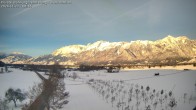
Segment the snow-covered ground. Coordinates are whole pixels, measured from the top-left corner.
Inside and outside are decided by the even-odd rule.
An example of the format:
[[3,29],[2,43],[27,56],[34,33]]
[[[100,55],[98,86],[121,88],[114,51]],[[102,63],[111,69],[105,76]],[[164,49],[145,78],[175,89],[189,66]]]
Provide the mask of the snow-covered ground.
[[[196,70],[185,71],[183,70],[173,70],[175,69],[169,70],[152,69],[148,70],[123,70],[118,73],[108,73],[104,70],[96,71],[83,72],[77,71],[67,71],[70,75],[75,72],[80,77],[74,80],[70,78],[65,78],[64,80],[66,84],[66,90],[70,92],[70,96],[68,99],[69,103],[62,108],[62,110],[114,110],[118,110],[118,109],[114,102],[113,108],[111,103],[106,101],[103,97],[88,84],[86,82],[90,79],[94,79],[113,82],[114,86],[119,81],[123,82],[124,86],[128,89],[132,84],[142,86],[145,88],[149,86],[151,92],[154,88],[157,91],[161,91],[162,89],[166,92],[173,91],[173,94],[177,101],[177,106],[172,110],[192,110],[196,105],[196,92],[195,88],[196,78]],[[29,87],[33,86],[33,84],[41,82],[38,76],[33,72],[28,71],[24,71],[17,69],[9,69],[14,72],[0,74],[0,97],[3,98],[6,90],[11,87],[14,88],[19,88],[24,91],[28,91]],[[188,93],[185,104],[183,99],[184,93]],[[189,105],[188,100],[192,94],[193,98]],[[158,76],[154,76],[154,73],[158,73],[157,72],[161,74]],[[145,106],[141,104],[139,109],[144,110],[141,106]],[[43,75],[45,73],[40,73]],[[120,108],[119,110],[123,109]],[[124,98],[127,99],[127,97]],[[156,109],[159,110],[159,108]],[[13,103],[12,106],[13,108]]]
[[[40,83],[41,81],[34,72],[28,71],[23,71],[19,69],[15,69],[11,68],[8,69],[12,71],[12,72],[0,74],[0,97],[1,99],[5,98],[5,93],[9,88],[18,89],[18,88],[22,90],[23,92],[27,92],[29,89],[29,87],[33,86],[34,83]],[[20,109],[20,107],[16,108],[14,108],[14,104],[12,103],[8,106],[10,106],[10,109]],[[19,106],[22,104],[19,102],[16,104]],[[25,103],[25,101],[22,102]]]
[[[88,86],[85,82],[90,79],[98,79],[106,81],[110,81],[114,80],[114,82],[122,81],[129,86],[125,86],[128,87],[132,84],[142,86],[145,88],[148,86],[150,87],[151,91],[154,89],[157,91],[161,91],[163,88],[164,92],[170,93],[168,92],[170,91],[174,92],[173,93],[174,98],[175,97],[177,101],[177,106],[173,109],[176,110],[192,110],[196,105],[196,92],[195,88],[196,78],[196,71],[194,70],[187,71],[181,70],[159,70],[154,69],[150,70],[136,70],[122,71],[119,73],[107,73],[104,71],[100,71],[80,72],[78,71],[76,72],[80,78],[80,79],[73,80],[69,79],[65,79],[66,85],[67,90],[70,91],[70,96],[68,105],[65,106],[64,109],[69,110],[118,110],[116,106],[112,107],[112,104],[108,102],[103,100],[102,96],[98,93],[92,90],[92,88]],[[161,76],[154,76],[154,73],[156,73],[159,72]],[[192,94],[193,98],[189,105],[189,99]],[[184,93],[188,94],[187,95],[184,104]],[[70,73],[68,74],[72,73],[74,72],[68,72]],[[141,107],[140,109],[145,109]],[[157,110],[160,109],[159,107]]]
[[62,110],[110,110],[111,108],[111,106],[106,103],[96,94],[91,90],[87,84],[81,81],[81,82],[79,81],[65,80],[66,84],[66,88],[70,93],[70,97],[68,98],[69,102],[66,106],[65,104],[63,109],[62,107]]

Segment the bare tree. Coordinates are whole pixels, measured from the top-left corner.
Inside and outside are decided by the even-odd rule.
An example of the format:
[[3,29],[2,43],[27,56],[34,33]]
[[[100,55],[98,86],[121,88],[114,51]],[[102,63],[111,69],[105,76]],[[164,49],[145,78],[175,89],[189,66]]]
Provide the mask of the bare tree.
[[30,103],[36,99],[38,95],[39,96],[41,93],[43,88],[43,84],[42,83],[38,83],[37,85],[35,82],[33,86],[29,88],[29,90],[27,94],[27,96],[30,100]]
[[66,97],[68,97],[69,93],[64,90],[66,90],[65,88],[65,84],[63,79],[60,79],[56,77],[54,77],[52,81],[54,85],[52,86],[54,86],[54,90],[52,94],[49,99],[49,104],[51,109],[52,108],[53,110],[62,108],[63,105],[68,103],[68,100],[67,102]]
[[8,101],[13,101],[15,105],[15,107],[17,107],[16,102],[19,100],[21,103],[26,97],[24,93],[21,93],[23,92],[19,89],[15,89],[17,90],[10,88],[6,91],[5,96]]

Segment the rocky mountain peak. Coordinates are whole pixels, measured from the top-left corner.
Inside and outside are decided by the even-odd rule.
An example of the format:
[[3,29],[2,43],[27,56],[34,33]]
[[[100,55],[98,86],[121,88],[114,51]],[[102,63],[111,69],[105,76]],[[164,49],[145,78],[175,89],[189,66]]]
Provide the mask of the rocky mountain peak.
[[178,41],[183,41],[188,40],[190,39],[186,36],[172,37],[174,36],[169,35],[168,36],[160,40],[161,41],[170,43],[174,43]]
[[104,50],[104,48],[110,45],[110,42],[101,40],[96,42],[95,42],[91,44],[92,43],[88,44],[87,45],[86,51],[87,50],[96,49],[100,50]]
[[164,42],[171,43],[172,43],[176,41],[176,38],[170,35],[168,35],[168,36],[158,41]]
[[63,56],[70,56],[72,54],[76,54],[81,52],[85,50],[86,46],[82,45],[69,45],[71,46],[66,46],[56,50],[51,54],[54,56],[60,55]]

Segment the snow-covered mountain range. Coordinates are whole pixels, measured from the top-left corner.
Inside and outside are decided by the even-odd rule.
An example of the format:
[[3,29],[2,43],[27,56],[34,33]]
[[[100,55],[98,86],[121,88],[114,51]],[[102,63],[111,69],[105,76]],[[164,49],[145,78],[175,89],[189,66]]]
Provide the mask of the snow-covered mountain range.
[[[195,63],[196,59],[196,40],[192,40],[185,36],[174,37],[170,35],[162,39],[155,41],[142,41],[140,40],[128,42],[117,42],[99,41],[85,45],[71,45],[60,48],[56,50],[49,55],[46,55],[34,58],[32,57],[26,56],[22,54],[13,54],[1,59],[1,61],[5,62],[6,63],[39,64],[54,64],[54,62],[59,62],[60,64],[69,65],[77,65],[81,64],[96,65],[118,64],[122,65],[123,64],[138,64],[161,63]],[[19,57],[19,56],[23,56],[24,57]]]
[[0,53],[0,60],[4,62],[4,63],[11,64],[23,64],[24,62],[25,61],[31,58],[32,58],[32,57],[19,52],[13,52],[10,54]]

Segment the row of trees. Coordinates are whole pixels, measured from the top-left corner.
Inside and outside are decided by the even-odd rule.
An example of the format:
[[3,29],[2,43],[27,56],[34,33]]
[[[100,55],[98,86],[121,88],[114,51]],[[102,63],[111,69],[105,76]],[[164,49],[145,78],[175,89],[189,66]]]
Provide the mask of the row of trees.
[[[112,106],[113,107],[117,107],[118,110],[141,110],[139,109],[146,110],[158,110],[156,109],[165,110],[169,110],[167,109],[173,110],[178,104],[173,92],[171,91],[167,92],[166,90],[159,90],[153,89],[148,86],[145,87],[139,84],[127,83],[123,81],[111,81],[97,80],[93,80],[92,83],[89,83],[90,86],[96,94],[97,92],[108,104],[109,102]],[[183,104],[185,103],[189,103],[189,105],[191,100],[192,102],[192,96],[191,94],[188,102],[186,102],[188,96],[189,95],[185,93],[183,96],[183,102],[178,102]]]

